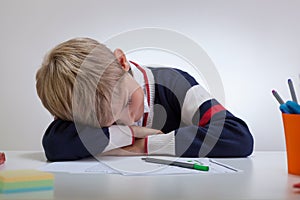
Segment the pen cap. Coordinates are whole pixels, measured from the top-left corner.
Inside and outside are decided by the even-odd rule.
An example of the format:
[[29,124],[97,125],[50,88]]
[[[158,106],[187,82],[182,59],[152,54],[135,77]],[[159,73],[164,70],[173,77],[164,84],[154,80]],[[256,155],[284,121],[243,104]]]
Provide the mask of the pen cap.
[[284,131],[286,147],[287,159],[288,169],[288,173],[298,175],[300,175],[300,124],[300,114],[290,114],[282,113],[283,124],[284,126]]
[[209,170],[209,166],[200,165],[198,164],[194,164],[193,168],[194,166],[194,170],[195,169],[203,171],[208,171]]

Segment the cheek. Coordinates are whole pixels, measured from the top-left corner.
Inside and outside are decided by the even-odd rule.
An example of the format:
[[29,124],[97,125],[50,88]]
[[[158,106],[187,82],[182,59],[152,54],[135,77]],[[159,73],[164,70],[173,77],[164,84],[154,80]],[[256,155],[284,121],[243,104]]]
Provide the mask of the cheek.
[[134,104],[132,106],[132,111],[136,116],[136,117],[140,118],[141,116],[144,112],[144,94],[142,89],[138,89],[133,95],[132,97],[134,100]]
[[139,114],[143,114],[144,112],[144,94],[142,89],[140,89],[139,94],[138,103],[139,101],[139,109],[138,107],[139,111]]

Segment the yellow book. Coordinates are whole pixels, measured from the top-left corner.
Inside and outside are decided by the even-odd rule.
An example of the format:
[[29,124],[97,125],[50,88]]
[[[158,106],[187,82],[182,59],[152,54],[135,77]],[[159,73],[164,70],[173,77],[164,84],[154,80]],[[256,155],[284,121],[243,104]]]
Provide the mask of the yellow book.
[[50,173],[46,172],[44,172],[32,169],[28,169],[24,170],[8,170],[0,171],[0,182],[20,182],[29,181],[48,180],[52,180],[54,179],[54,175]]

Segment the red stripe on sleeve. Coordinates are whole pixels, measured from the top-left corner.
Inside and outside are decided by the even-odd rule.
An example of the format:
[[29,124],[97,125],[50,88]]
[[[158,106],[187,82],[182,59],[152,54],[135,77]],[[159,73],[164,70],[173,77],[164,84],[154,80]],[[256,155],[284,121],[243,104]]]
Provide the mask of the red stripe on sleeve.
[[133,129],[129,126],[130,130],[132,134],[132,144],[131,144],[132,146],[135,142],[135,137]]
[[148,113],[144,113],[143,122],[142,126],[145,127],[147,126]]
[[148,154],[148,137],[145,137],[144,150],[144,152],[147,156]]
[[211,107],[211,108],[206,111],[200,120],[198,126],[205,126],[210,120],[213,115],[221,111],[226,110],[222,105],[218,104],[219,105],[215,105]]

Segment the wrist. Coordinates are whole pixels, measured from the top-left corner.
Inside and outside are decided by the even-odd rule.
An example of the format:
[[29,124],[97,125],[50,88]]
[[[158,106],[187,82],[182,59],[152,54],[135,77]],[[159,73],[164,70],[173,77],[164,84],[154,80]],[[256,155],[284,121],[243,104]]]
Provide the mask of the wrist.
[[175,154],[175,135],[173,130],[172,132],[171,132],[167,134],[152,135],[147,137],[147,141],[145,141],[145,153],[147,153],[149,155],[167,155],[174,156]]

